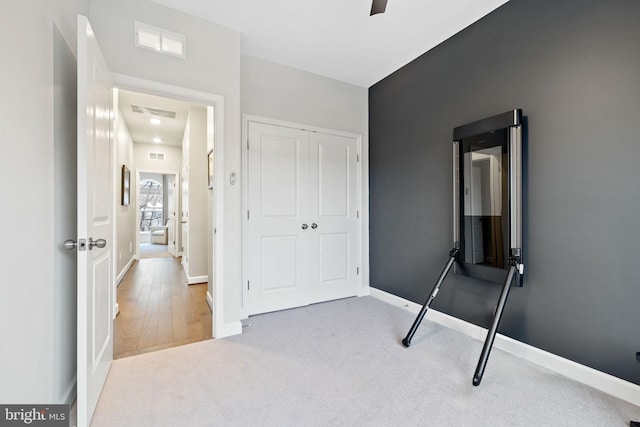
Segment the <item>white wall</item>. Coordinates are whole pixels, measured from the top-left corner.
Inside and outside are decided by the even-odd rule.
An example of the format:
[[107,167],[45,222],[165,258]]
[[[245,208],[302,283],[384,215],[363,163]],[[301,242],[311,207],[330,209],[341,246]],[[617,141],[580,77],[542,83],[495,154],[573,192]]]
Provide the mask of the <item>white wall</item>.
[[[180,172],[182,165],[182,152],[181,147],[172,146],[141,143],[133,143],[133,164],[136,170],[164,172],[170,171],[173,172]],[[165,154],[164,160],[152,160],[148,157],[150,152]]]
[[4,61],[0,83],[0,128],[2,132],[2,155],[0,159],[0,193],[3,199],[0,221],[5,225],[3,238],[8,243],[0,247],[2,297],[0,301],[0,341],[4,349],[0,352],[0,403],[63,403],[73,397],[76,370],[75,253],[61,249],[62,240],[75,237],[75,198],[76,60],[76,13],[87,13],[88,1],[15,0],[0,3],[0,48],[10,60]]
[[162,185],[163,181],[163,174],[161,173],[154,173],[142,172],[141,171],[140,176],[141,181],[146,179],[150,179],[155,181]]
[[[117,235],[117,242],[114,252],[116,260],[116,273],[119,279],[123,276],[124,270],[131,261],[135,255],[135,251],[133,247],[135,240],[134,236],[136,216],[136,202],[135,189],[132,185],[135,180],[135,166],[133,156],[133,141],[120,111],[119,111],[116,125],[117,129],[115,134],[117,138],[116,145],[117,149],[116,156],[116,194],[115,198]],[[130,171],[130,201],[129,206],[121,206],[121,196],[122,176],[121,169],[124,164]]]
[[362,134],[364,139],[368,139],[368,89],[253,57],[241,55],[241,109],[243,114],[249,114],[332,129]]
[[207,178],[207,130],[206,107],[190,106],[188,120],[188,141],[184,145],[188,150],[189,173],[188,178],[189,193],[188,200],[188,219],[189,233],[187,254],[188,258],[188,270],[187,275],[190,283],[197,283],[191,281],[191,278],[208,276],[208,225],[207,216],[210,212],[207,208],[208,199]]
[[[240,134],[241,130],[240,103],[240,33],[144,0],[90,0],[90,21],[107,62],[112,71],[120,74],[224,96],[224,153],[225,177],[234,172],[240,177]],[[241,185],[230,185],[226,179],[222,189],[224,200],[224,246],[225,262],[224,277],[219,279],[224,287],[224,323],[238,326],[241,313],[241,216]],[[186,35],[186,59],[177,58],[134,47],[134,24],[136,20]]]

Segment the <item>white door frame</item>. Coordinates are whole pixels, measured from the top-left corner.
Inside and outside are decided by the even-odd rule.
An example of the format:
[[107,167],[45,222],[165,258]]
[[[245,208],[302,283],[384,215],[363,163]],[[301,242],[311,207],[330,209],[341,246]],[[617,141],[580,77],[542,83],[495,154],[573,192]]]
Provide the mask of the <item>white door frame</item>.
[[[136,204],[135,217],[135,222],[134,226],[135,232],[134,236],[135,252],[135,259],[140,260],[140,247],[139,236],[140,230],[137,228],[140,223],[140,212],[137,208],[137,203],[140,198],[140,173],[150,173],[166,175],[173,175],[178,183],[180,173],[173,170],[156,170],[145,168],[135,168],[135,181],[130,184],[135,185],[136,193],[135,191],[136,196],[135,200]],[[176,210],[176,214],[180,213],[178,202],[174,200]],[[179,196],[175,199],[179,200]],[[175,219],[174,221],[174,228],[175,226]],[[165,191],[164,187],[162,191]],[[181,192],[178,192],[179,195]]]
[[[207,150],[213,148],[215,141],[214,189],[217,189],[213,203],[215,239],[215,259],[209,260],[207,264],[213,264],[214,277],[210,278],[212,282],[213,296],[207,291],[207,298],[212,305],[213,316],[212,317],[214,338],[224,336],[224,292],[222,280],[224,272],[224,165],[224,96],[172,85],[117,73],[111,73],[114,84],[117,88],[146,93],[214,107],[214,132],[210,136],[207,132]],[[213,234],[208,239],[214,239]]]
[[242,175],[242,291],[242,302],[241,319],[248,319],[248,308],[247,304],[248,294],[247,284],[248,278],[248,259],[247,255],[248,245],[248,219],[246,213],[248,209],[248,152],[249,122],[253,122],[336,135],[356,139],[359,156],[357,175],[358,175],[358,208],[361,220],[360,240],[358,247],[362,269],[360,273],[360,284],[358,296],[369,295],[369,218],[368,185],[369,180],[368,161],[368,140],[364,140],[361,134],[339,131],[332,129],[247,114],[242,114],[242,132],[241,153]]

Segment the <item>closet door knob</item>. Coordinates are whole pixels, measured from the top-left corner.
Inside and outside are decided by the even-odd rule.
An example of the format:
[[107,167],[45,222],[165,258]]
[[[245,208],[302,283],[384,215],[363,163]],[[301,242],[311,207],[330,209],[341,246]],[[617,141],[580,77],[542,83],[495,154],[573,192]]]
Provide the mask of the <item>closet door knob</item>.
[[312,223],[311,228],[313,229],[315,229],[319,226],[315,223]]
[[303,223],[301,228],[304,230],[306,230],[308,227],[309,226],[305,223],[304,225]]

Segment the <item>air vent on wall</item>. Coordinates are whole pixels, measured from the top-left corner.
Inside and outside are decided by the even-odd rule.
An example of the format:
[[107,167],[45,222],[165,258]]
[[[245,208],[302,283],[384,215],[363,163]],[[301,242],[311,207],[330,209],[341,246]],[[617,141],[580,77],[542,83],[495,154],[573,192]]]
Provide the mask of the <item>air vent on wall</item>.
[[185,58],[185,45],[186,39],[184,35],[148,25],[140,22],[135,22],[135,46],[174,56]]
[[176,116],[176,112],[172,111],[159,109],[150,107],[146,107],[135,105],[131,105],[131,110],[136,113],[147,114],[160,117],[174,119]]
[[165,154],[164,153],[154,152],[149,152],[149,159],[152,160],[164,160],[165,156]]

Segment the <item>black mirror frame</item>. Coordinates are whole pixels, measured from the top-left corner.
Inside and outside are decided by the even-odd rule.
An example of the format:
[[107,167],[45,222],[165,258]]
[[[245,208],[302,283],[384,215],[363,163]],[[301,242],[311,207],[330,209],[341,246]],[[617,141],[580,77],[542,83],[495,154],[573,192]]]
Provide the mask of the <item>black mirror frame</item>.
[[[464,238],[464,199],[463,195],[464,171],[462,160],[463,152],[461,145],[463,139],[489,132],[503,129],[507,129],[508,141],[509,175],[508,179],[509,187],[509,257],[516,257],[521,263],[522,255],[522,148],[522,109],[516,109],[478,121],[454,128],[453,133],[453,239],[455,248],[460,250],[464,243],[460,240]],[[455,272],[469,276],[498,283],[503,283],[508,264],[505,268],[491,267],[466,263],[462,251],[458,251]]]

